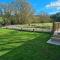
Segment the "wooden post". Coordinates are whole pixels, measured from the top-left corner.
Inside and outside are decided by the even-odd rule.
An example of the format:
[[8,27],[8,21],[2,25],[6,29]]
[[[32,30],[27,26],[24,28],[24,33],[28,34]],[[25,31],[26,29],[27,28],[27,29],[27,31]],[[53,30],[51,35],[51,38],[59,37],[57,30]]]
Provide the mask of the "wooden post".
[[55,28],[55,22],[53,21],[52,33],[54,34]]

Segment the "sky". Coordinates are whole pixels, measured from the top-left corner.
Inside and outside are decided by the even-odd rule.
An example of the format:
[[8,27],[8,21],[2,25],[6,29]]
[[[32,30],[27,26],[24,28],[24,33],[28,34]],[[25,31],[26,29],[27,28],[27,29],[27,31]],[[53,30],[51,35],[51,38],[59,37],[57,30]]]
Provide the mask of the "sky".
[[[35,14],[40,14],[41,12],[45,12],[49,14],[54,14],[58,12],[60,12],[60,0],[29,0],[27,1],[31,4],[35,11]],[[0,0],[1,4],[3,2],[4,3],[8,3],[12,1],[13,0]]]

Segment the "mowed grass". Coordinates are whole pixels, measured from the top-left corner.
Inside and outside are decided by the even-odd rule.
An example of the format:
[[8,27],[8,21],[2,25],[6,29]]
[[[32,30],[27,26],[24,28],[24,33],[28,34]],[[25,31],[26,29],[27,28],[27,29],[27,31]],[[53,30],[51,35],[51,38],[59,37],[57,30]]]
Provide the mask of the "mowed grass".
[[60,60],[60,46],[51,45],[46,43],[49,38],[50,38],[51,34],[49,33],[43,33],[31,32],[27,32],[12,30],[4,29],[0,29],[0,60]]

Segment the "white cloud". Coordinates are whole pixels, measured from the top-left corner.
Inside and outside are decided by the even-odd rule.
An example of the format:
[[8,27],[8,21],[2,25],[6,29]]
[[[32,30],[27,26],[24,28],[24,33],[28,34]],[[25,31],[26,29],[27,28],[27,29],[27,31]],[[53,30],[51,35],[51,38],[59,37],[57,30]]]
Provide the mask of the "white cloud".
[[48,8],[57,8],[55,9],[60,10],[60,0],[55,0],[57,1],[51,2],[45,6]]

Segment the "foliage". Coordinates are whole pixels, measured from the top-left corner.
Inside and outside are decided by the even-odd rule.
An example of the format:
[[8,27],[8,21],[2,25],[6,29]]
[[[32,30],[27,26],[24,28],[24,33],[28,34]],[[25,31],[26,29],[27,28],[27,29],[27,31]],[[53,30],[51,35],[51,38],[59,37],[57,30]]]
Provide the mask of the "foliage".
[[[27,24],[31,23],[31,20],[33,16],[34,10],[33,12],[32,6],[26,1],[28,0],[17,0],[15,1],[14,1],[8,4],[0,4],[0,6],[3,10],[4,8],[4,15],[2,16],[4,20],[5,24],[15,24],[15,22],[18,24],[22,24],[29,23]],[[15,16],[13,17],[10,16]],[[15,19],[14,20],[14,18],[15,18]]]
[[59,22],[60,22],[60,13],[55,13],[57,14],[54,14],[50,16],[54,21]]
[[34,15],[34,13],[35,11],[30,3],[28,3],[28,0],[16,0],[8,4],[2,4],[1,2],[0,6],[3,10],[4,8],[4,14],[2,14],[3,16],[2,17],[4,21],[4,24],[3,25],[16,24],[29,24],[30,25],[32,23],[40,23],[51,22],[50,16],[45,14],[44,12],[42,16],[42,14],[38,15]]
[[2,18],[1,16],[0,19],[0,25],[1,27],[4,23],[3,19]]

